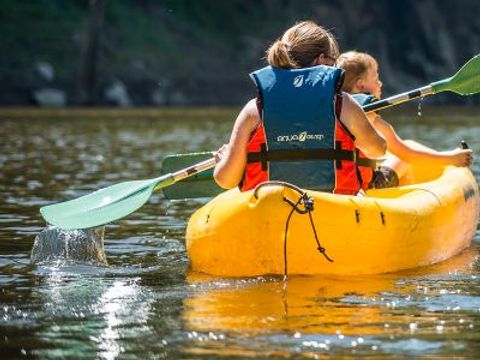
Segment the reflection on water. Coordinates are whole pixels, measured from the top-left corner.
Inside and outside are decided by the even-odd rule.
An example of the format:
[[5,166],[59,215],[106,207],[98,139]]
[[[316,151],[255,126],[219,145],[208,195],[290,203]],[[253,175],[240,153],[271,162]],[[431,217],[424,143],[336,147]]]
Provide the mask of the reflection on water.
[[[171,154],[215,149],[227,141],[236,110],[222,109],[69,111],[61,117],[50,111],[2,112],[0,116],[0,301],[0,343],[3,359],[26,357],[70,359],[81,358],[217,358],[257,356],[264,357],[318,358],[328,354],[341,357],[358,356],[393,358],[420,356],[480,357],[480,263],[478,259],[480,240],[478,233],[472,246],[458,256],[437,265],[396,274],[348,278],[291,277],[286,284],[279,278],[220,279],[188,271],[184,242],[185,227],[189,217],[205,200],[169,202],[156,193],[149,203],[130,216],[106,227],[105,234],[93,234],[94,253],[103,247],[109,267],[64,260],[66,242],[49,243],[38,210],[43,205],[70,199],[125,180],[143,179],[158,175],[162,157]],[[432,109],[424,105],[420,119],[414,107],[387,114],[403,137],[415,139],[439,149],[456,147],[462,138],[477,152],[480,144],[478,109]],[[32,249],[36,235],[48,241],[42,244],[55,248],[60,256],[34,266],[29,258],[47,254],[47,249]],[[480,174],[478,159],[472,169]]]
[[84,268],[86,273],[78,272],[81,267],[69,268],[63,267],[59,268],[51,267],[46,271],[42,286],[38,287],[34,293],[34,297],[38,297],[43,306],[38,312],[42,313],[44,326],[36,335],[40,339],[51,344],[52,348],[42,353],[48,357],[76,357],[85,352],[95,354],[100,359],[114,359],[127,350],[127,343],[124,343],[124,338],[131,334],[139,337],[151,335],[151,330],[147,324],[152,304],[154,300],[148,287],[139,286],[140,278],[135,278],[124,280],[108,280],[99,277],[97,272]]
[[[280,278],[272,279],[224,280],[193,272],[188,273],[187,281],[197,291],[192,297],[185,299],[184,320],[194,339],[188,351],[194,353],[216,353],[246,356],[251,352],[250,344],[238,339],[225,349],[210,335],[234,333],[251,338],[261,338],[264,342],[281,342],[285,353],[300,353],[306,357],[311,350],[326,352],[354,349],[357,354],[367,352],[386,353],[395,348],[397,353],[422,354],[428,350],[440,351],[445,345],[440,339],[446,335],[450,339],[458,333],[469,333],[480,324],[477,317],[469,317],[464,314],[480,312],[479,289],[471,288],[478,283],[476,275],[472,275],[472,268],[477,264],[478,250],[472,247],[452,259],[437,265],[401,273],[362,277],[292,277],[285,285]],[[257,351],[267,354],[271,346]]]

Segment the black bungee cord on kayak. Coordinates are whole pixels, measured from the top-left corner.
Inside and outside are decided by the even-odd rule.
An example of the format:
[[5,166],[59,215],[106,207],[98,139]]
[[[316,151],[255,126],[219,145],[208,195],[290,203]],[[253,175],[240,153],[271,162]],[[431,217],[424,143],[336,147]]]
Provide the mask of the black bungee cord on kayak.
[[[302,215],[308,213],[311,225],[317,245],[317,250],[330,262],[334,262],[326,253],[326,249],[321,246],[316,230],[312,215],[314,208],[314,199],[300,188],[290,183],[279,181],[270,181],[259,184],[255,189],[253,194],[256,199],[258,199],[258,190],[264,186],[273,185],[278,185],[290,188],[300,194],[299,201],[295,202],[283,196],[283,201],[287,202],[292,208],[287,218],[284,239],[284,276],[287,277],[287,235],[290,221],[294,211]],[[303,205],[303,208],[299,207]]]

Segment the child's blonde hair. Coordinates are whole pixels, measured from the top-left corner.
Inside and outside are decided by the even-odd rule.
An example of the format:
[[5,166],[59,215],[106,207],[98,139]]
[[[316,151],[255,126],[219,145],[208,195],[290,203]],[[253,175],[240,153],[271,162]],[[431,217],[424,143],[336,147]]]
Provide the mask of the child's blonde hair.
[[337,60],[337,66],[345,70],[344,81],[343,85],[342,90],[348,92],[352,92],[353,89],[357,80],[361,78],[367,73],[368,69],[376,65],[377,61],[369,54],[355,51],[348,51],[340,55]]
[[285,32],[282,37],[274,42],[267,51],[267,60],[268,64],[274,67],[285,68],[301,68],[311,66],[317,56],[322,54],[335,60],[339,55],[338,45],[332,34],[319,25],[311,21],[304,21],[294,25]]

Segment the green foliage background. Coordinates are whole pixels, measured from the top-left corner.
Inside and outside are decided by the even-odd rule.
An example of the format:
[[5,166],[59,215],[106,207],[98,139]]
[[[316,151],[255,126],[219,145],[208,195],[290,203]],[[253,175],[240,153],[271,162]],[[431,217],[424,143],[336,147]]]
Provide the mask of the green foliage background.
[[[297,20],[312,19],[332,30],[344,51],[353,48],[369,52],[380,60],[385,95],[410,89],[450,75],[469,58],[480,51],[480,23],[477,18],[480,13],[480,1],[474,0],[393,0],[385,1],[347,0],[328,1],[258,0],[232,0],[227,1],[199,0],[106,0],[97,77],[96,104],[107,104],[103,90],[116,79],[125,84],[134,105],[153,105],[152,94],[155,90],[163,92],[165,105],[222,105],[239,104],[255,94],[248,76],[249,72],[264,65],[263,56],[269,44]],[[69,103],[74,105],[83,34],[88,17],[88,0],[0,0],[0,27],[1,45],[0,70],[0,105],[32,104],[31,91],[44,87],[60,88],[67,93]],[[49,82],[41,78],[35,70],[36,62],[50,63],[55,68],[55,79]]]

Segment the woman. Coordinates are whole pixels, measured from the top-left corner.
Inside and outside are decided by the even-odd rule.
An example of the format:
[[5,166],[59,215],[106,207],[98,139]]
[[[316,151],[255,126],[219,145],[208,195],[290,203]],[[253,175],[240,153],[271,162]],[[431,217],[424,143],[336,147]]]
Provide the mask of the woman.
[[326,191],[342,194],[356,194],[362,187],[359,166],[374,166],[374,162],[364,159],[362,164],[357,158],[358,148],[369,158],[383,157],[386,150],[386,142],[370,123],[360,106],[347,94],[341,92],[343,70],[333,67],[339,52],[337,43],[328,31],[311,21],[305,21],[297,24],[287,30],[282,37],[273,43],[267,51],[268,66],[251,74],[259,92],[258,96],[247,103],[236,119],[229,142],[217,151],[218,163],[214,172],[215,181],[224,189],[239,186],[242,191],[250,190],[260,183],[271,180],[286,181],[307,189]]

